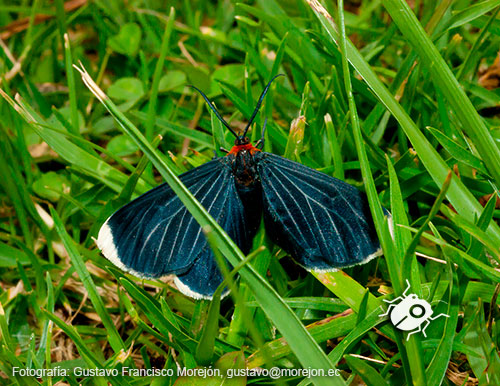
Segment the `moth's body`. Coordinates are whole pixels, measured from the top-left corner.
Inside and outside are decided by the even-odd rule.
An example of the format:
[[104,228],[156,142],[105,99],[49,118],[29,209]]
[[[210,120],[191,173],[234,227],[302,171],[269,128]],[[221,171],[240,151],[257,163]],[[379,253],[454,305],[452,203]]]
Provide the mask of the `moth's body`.
[[246,141],[244,144],[236,144],[224,158],[226,162],[229,161],[237,191],[241,201],[245,204],[245,212],[250,230],[254,233],[256,232],[261,220],[262,206],[262,191],[260,178],[257,169],[257,163],[255,157],[256,154],[262,154],[261,150]]

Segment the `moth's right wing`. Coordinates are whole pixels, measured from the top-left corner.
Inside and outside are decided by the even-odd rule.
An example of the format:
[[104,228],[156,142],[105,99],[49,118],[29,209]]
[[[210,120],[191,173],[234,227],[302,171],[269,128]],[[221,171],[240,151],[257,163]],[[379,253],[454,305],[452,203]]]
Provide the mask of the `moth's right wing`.
[[[291,254],[294,259],[307,269],[330,271],[365,263],[382,253],[366,198],[354,187],[342,181],[282,157],[268,153],[258,153],[258,168],[263,190],[263,210],[266,230],[273,241]],[[384,208],[385,214],[390,214]]]
[[[107,219],[99,232],[97,244],[106,258],[122,269],[140,277],[155,278],[172,273],[185,277],[180,279],[192,292],[208,297],[222,280],[215,263],[213,255],[200,226],[167,184],[162,184],[137,198],[120,209]],[[226,159],[218,158],[183,174],[179,177],[189,190],[214,218],[242,250],[246,251],[250,248],[253,234],[247,229],[244,209],[237,192],[230,165]]]

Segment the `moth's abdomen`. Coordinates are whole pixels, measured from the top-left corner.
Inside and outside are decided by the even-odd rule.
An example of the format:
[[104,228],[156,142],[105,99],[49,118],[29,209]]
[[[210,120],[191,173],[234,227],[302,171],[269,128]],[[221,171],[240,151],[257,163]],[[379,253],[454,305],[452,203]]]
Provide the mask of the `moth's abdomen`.
[[249,144],[245,145],[234,146],[225,158],[229,160],[234,178],[238,194],[245,209],[246,216],[250,230],[255,233],[258,228],[261,220],[262,210],[262,189],[259,175],[257,169],[257,161],[253,155],[260,154],[260,150]]

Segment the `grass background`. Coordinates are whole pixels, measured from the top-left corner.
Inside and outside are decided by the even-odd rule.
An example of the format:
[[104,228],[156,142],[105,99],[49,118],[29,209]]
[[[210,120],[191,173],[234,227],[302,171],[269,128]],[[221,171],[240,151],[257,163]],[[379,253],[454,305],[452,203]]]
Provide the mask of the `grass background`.
[[[78,0],[0,2],[1,144],[0,213],[0,380],[6,384],[112,384],[243,385],[247,383],[295,385],[318,384],[499,384],[498,309],[500,242],[498,185],[500,181],[499,68],[500,1],[372,1],[321,4],[315,1],[202,2],[119,1],[97,2]],[[207,110],[201,97],[185,85],[192,84],[205,91],[235,129],[243,128],[263,87],[277,72],[286,74],[272,86],[250,135],[257,140],[265,117],[269,118],[265,149],[341,178],[367,192],[385,256],[366,265],[331,274],[307,274],[259,231],[251,254],[246,258],[175,178],[177,174],[208,161],[219,146],[230,147],[233,139]],[[168,281],[144,281],[121,273],[101,256],[92,239],[105,219],[117,208],[165,179],[207,231],[213,250],[236,266],[240,262],[242,278],[232,296],[219,301],[194,301],[180,294]],[[209,365],[220,368],[340,368],[342,378],[266,377],[218,379],[127,377],[12,377],[13,367],[37,369],[62,368],[192,368]],[[418,296],[433,302],[434,314],[449,314],[432,322],[425,337],[417,333],[409,339],[379,315],[385,306],[381,299],[401,295],[408,279]],[[97,98],[85,86],[72,64],[80,62],[108,97]],[[392,241],[379,204],[391,210],[396,226]]]

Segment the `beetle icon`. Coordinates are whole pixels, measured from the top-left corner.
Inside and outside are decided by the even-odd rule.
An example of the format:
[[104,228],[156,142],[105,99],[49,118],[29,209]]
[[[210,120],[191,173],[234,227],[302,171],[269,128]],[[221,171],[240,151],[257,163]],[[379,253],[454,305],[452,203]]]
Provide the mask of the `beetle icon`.
[[[427,337],[425,330],[429,325],[431,321],[436,319],[442,316],[449,317],[449,315],[442,313],[436,316],[432,316],[433,311],[430,304],[426,300],[420,299],[417,295],[412,293],[408,294],[410,290],[410,283],[406,279],[407,287],[403,293],[403,295],[389,301],[384,299],[384,301],[390,304],[386,312],[378,316],[382,317],[390,314],[390,319],[396,328],[405,331],[411,331],[407,336],[407,341],[411,335],[421,331],[425,337]],[[398,302],[397,304],[392,304]]]

